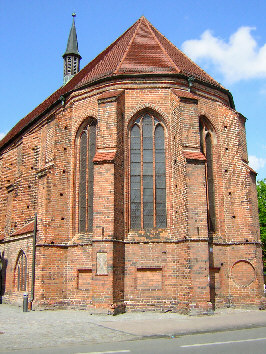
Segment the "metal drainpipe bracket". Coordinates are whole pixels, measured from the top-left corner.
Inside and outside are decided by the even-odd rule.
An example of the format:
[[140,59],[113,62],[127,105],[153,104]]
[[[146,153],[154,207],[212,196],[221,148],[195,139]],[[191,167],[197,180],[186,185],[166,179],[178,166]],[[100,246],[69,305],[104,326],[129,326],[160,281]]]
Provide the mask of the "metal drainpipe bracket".
[[189,88],[188,89],[190,93],[191,91],[191,89],[193,85],[193,83],[195,79],[195,77],[194,76],[189,76],[188,78],[188,82]]
[[60,99],[62,106],[66,105],[65,104],[65,101],[66,99],[62,94],[59,99]]

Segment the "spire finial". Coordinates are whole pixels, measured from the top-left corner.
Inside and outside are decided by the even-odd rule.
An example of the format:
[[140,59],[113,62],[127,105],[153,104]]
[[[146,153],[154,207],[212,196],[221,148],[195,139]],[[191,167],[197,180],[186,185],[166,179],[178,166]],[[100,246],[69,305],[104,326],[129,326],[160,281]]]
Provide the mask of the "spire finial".
[[72,14],[73,19],[72,24],[72,26],[75,26],[75,19],[76,15],[75,10]]

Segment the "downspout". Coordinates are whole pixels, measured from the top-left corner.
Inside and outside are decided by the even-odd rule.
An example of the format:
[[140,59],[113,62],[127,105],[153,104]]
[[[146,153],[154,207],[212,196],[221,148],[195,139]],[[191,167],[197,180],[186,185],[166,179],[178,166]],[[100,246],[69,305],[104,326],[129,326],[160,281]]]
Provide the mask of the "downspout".
[[34,224],[33,244],[32,255],[32,270],[31,287],[31,295],[30,303],[29,305],[31,311],[32,309],[32,305],[34,298],[35,280],[35,274],[36,256],[36,243],[37,225],[37,213],[35,213]]

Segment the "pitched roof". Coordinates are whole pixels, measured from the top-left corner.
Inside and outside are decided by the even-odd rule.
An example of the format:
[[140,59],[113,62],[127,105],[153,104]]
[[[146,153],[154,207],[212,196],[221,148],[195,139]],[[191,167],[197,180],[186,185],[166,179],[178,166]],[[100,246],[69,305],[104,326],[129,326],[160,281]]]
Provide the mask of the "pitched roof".
[[64,86],[60,88],[16,124],[0,142],[0,149],[4,147],[9,141],[20,134],[29,125],[42,114],[46,112],[52,105],[58,103],[60,96],[67,94],[78,88],[102,78],[119,76],[127,74],[142,74],[146,73],[151,74],[182,74],[186,76],[192,76],[201,81],[214,85],[219,88],[223,89],[222,86],[192,61],[161,34],[143,15],[139,20],[135,23],[113,43],[88,64]]
[[187,76],[193,76],[202,81],[210,83],[221,88],[221,85],[197,65],[193,62],[182,52],[169,41],[156,29],[151,24],[143,15],[140,19],[102,53],[96,59],[95,65],[87,72],[77,86],[78,87],[97,79],[106,76],[128,74],[151,73],[170,73],[183,74]]

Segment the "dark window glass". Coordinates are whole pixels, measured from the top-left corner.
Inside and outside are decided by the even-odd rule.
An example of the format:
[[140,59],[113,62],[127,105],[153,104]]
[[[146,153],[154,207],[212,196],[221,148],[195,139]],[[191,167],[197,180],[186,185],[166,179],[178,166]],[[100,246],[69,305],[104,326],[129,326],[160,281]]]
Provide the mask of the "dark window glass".
[[209,222],[209,230],[211,231],[215,231],[215,198],[214,191],[213,170],[213,165],[212,148],[212,144],[211,135],[207,132],[206,139],[206,149],[207,169],[207,176],[208,196],[208,204],[209,218],[208,216]]
[[166,228],[166,190],[165,185],[166,175],[165,162],[164,129],[160,124],[156,126],[155,133],[155,169],[156,173],[155,177],[156,191],[156,224],[158,228]]
[[93,188],[94,174],[94,170],[93,159],[95,154],[96,148],[96,125],[91,125],[89,131],[90,134],[89,139],[89,150],[88,163],[89,167],[88,172],[88,232],[92,232],[93,230]]
[[142,153],[143,157],[143,177],[146,176],[146,186],[143,185],[143,228],[145,229],[153,227],[154,204],[153,191],[153,130],[154,128],[153,123],[153,119],[149,115],[145,115],[142,120],[143,145],[143,149]]
[[95,154],[96,148],[96,125],[92,125],[86,127],[83,131],[80,136],[79,151],[79,232],[83,233],[86,232],[92,232],[93,226],[93,193],[94,171],[93,159]]
[[140,134],[140,130],[139,126],[135,124],[131,130],[131,138],[130,149],[131,153],[130,178],[130,189],[131,211],[131,229],[139,229],[141,226],[141,175],[140,177],[141,171],[141,151],[140,149],[141,145]]
[[166,180],[165,157],[164,134],[164,129],[162,125],[158,124],[158,120],[147,114],[138,119],[131,129],[130,140],[130,199],[131,229],[166,228]]
[[86,190],[87,180],[87,163],[88,145],[87,131],[83,131],[80,138],[80,162],[79,183],[79,232],[85,232],[86,230],[86,214],[87,194]]

